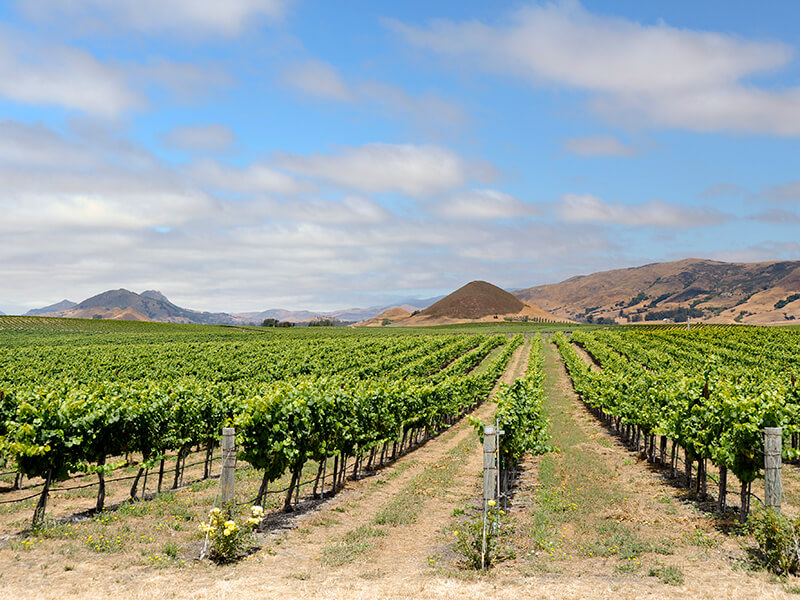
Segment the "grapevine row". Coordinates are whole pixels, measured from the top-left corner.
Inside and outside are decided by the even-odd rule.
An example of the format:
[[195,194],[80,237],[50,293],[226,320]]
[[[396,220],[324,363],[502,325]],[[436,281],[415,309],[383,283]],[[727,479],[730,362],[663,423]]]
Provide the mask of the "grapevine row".
[[655,459],[655,436],[662,436],[661,449],[662,461],[668,438],[685,450],[687,465],[698,462],[698,486],[705,481],[705,461],[709,460],[721,470],[720,508],[724,508],[725,482],[729,470],[741,481],[741,519],[745,518],[748,510],[750,484],[760,475],[763,464],[763,427],[782,427],[787,438],[799,428],[800,390],[791,374],[757,370],[729,361],[723,363],[716,357],[707,353],[700,357],[697,349],[690,346],[691,360],[672,355],[665,359],[653,345],[645,351],[631,343],[625,344],[626,332],[615,337],[617,351],[608,347],[593,335],[582,332],[572,338],[588,350],[604,367],[598,372],[590,370],[563,334],[554,336],[576,390],[583,400],[603,418],[610,421],[618,428],[634,427],[644,439],[650,461]]

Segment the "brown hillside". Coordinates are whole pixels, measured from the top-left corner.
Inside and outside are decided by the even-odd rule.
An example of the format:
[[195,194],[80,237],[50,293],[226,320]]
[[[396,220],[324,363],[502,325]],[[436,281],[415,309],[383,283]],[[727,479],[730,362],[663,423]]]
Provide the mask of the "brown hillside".
[[597,321],[601,320],[625,323],[666,318],[686,321],[686,311],[691,311],[691,320],[725,323],[790,323],[800,318],[800,299],[786,302],[800,291],[800,261],[789,261],[754,263],[730,263],[700,259],[686,259],[680,261],[659,263],[574,277],[560,283],[533,287],[514,293],[518,298],[535,303],[558,316],[579,320]]
[[525,304],[513,295],[490,283],[483,281],[472,281],[419,313],[431,318],[444,317],[463,319],[476,319],[492,314],[501,314],[518,313],[524,308]]
[[[401,307],[393,307],[386,310],[372,318],[353,325],[359,327],[363,326],[368,327],[375,327],[384,326],[396,321],[405,319],[411,316],[411,312]],[[385,323],[388,319],[389,323]]]
[[493,322],[507,320],[523,320],[552,322],[562,320],[536,306],[531,305],[521,301],[513,295],[492,284],[482,281],[474,281],[464,286],[417,314],[395,322],[399,326],[417,326],[454,324],[470,322]]
[[133,309],[129,308],[101,308],[96,308],[72,309],[49,314],[48,316],[53,316],[73,318],[93,319],[105,319],[135,321],[152,321],[148,317]]

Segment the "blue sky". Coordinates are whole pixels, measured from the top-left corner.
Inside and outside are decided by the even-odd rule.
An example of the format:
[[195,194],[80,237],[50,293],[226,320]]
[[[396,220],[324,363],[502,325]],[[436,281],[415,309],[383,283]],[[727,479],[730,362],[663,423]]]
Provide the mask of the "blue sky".
[[158,289],[180,305],[206,310],[335,309],[445,293],[473,279],[486,279],[509,289],[553,282],[578,274],[693,256],[734,261],[800,259],[800,73],[798,12],[794,3],[705,2],[576,1],[552,2],[321,2],[306,0],[18,0],[0,6],[0,296],[0,311],[19,312],[66,298],[77,301],[110,288]]

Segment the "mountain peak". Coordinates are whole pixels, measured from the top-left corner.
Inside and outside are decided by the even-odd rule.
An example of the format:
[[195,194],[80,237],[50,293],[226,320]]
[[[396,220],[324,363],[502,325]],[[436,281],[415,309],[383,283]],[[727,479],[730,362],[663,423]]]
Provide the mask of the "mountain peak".
[[466,318],[471,319],[484,317],[491,314],[507,314],[520,312],[525,306],[523,302],[508,292],[486,281],[472,281],[453,292],[424,310],[422,314],[432,317]]
[[35,316],[70,309],[77,305],[76,303],[65,299],[57,303],[36,309],[32,309],[27,312],[25,316]]
[[169,302],[166,296],[163,295],[160,291],[156,290],[147,290],[142,292],[141,292],[140,296],[157,300],[160,300],[165,302]]

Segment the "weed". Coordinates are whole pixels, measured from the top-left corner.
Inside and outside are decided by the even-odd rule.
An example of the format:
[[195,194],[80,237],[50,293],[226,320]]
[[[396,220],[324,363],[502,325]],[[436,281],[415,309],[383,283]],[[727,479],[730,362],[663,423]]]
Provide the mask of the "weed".
[[474,569],[481,569],[490,567],[494,562],[512,557],[513,553],[504,542],[511,532],[510,526],[504,512],[496,504],[494,500],[490,499],[485,522],[482,513],[478,513],[468,520],[462,520],[458,527],[453,533],[455,537],[455,550],[465,558],[468,566]]
[[762,561],[770,570],[777,574],[796,573],[800,567],[800,559],[797,552],[798,539],[800,530],[800,516],[793,519],[767,508],[752,510],[748,523],[749,530],[756,540],[763,556]]
[[178,558],[179,553],[179,549],[177,544],[173,542],[169,542],[164,545],[162,552],[168,557],[174,560]]
[[638,559],[630,559],[615,566],[615,571],[621,573],[635,573],[641,569],[641,564]]
[[363,525],[355,529],[347,532],[342,539],[335,543],[324,548],[320,558],[322,564],[330,566],[339,566],[353,562],[366,552],[372,548],[371,538],[386,536],[387,532],[385,530],[367,525]]
[[548,561],[537,559],[526,563],[520,566],[519,571],[523,577],[533,577],[546,574],[558,574],[562,573],[562,569]]
[[359,575],[360,578],[366,580],[376,580],[381,578],[386,574],[382,571],[375,569],[377,570],[365,571]]
[[702,529],[696,528],[691,534],[685,535],[689,544],[695,546],[705,548],[715,548],[722,544],[722,541],[718,535],[711,536],[705,533]]
[[337,519],[329,515],[321,515],[311,520],[307,523],[311,526],[318,526],[326,528],[342,523]]
[[604,522],[597,527],[600,534],[600,539],[590,546],[590,552],[595,555],[604,556],[616,556],[625,560],[637,558],[644,553],[652,551],[650,544],[640,538],[630,529],[616,522]]
[[190,485],[188,489],[192,492],[198,492],[209,488],[218,484],[217,480],[212,479],[207,480],[195,482]]
[[408,495],[402,494],[396,497],[388,504],[380,509],[375,517],[374,522],[380,525],[386,524],[396,526],[411,523],[415,521],[417,516],[417,501]]
[[681,567],[673,565],[668,566],[658,565],[649,569],[648,576],[656,577],[663,583],[670,585],[681,585],[684,583],[685,579],[683,571]]

